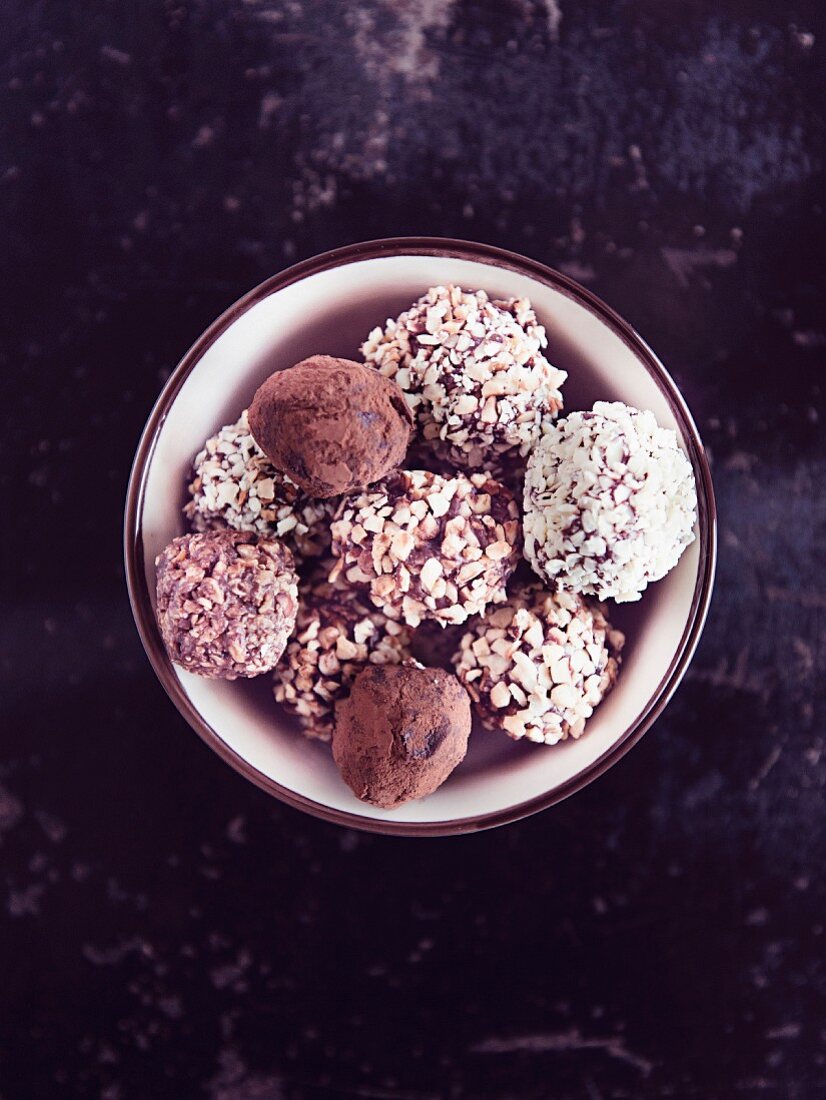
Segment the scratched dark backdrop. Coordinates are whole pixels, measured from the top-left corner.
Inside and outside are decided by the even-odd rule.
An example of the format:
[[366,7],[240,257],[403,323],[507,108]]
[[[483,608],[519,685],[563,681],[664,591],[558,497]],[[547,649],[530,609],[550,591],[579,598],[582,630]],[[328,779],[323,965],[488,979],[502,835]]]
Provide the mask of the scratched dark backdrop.
[[[435,1098],[824,1097],[823,903],[824,443],[824,29],[815,2],[556,0],[222,0],[4,0],[0,9],[0,220],[3,532],[0,791],[0,1096],[29,1097],[430,1100]],[[625,761],[587,791],[537,818],[485,835],[434,842],[393,840],[342,831],[281,807],[231,772],[188,731],[155,681],[138,643],[124,594],[119,526],[129,463],[144,419],[171,367],[202,329],[238,295],[294,260],[352,240],[408,232],[468,237],[520,250],[574,275],[632,321],[667,362],[687,396],[712,454],[722,526],[717,593],[696,662],[666,715]]]

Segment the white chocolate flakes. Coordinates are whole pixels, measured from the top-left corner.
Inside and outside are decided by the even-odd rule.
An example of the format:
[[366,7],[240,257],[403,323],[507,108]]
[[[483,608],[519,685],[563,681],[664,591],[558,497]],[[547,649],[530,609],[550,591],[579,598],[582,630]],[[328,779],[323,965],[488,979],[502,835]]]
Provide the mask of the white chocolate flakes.
[[549,744],[580,736],[593,710],[615,683],[624,636],[610,626],[600,605],[569,592],[550,593],[537,582],[515,590],[504,607],[493,609],[472,625],[462,638],[454,663],[456,672],[476,704],[481,720],[490,729],[503,729],[511,738]]
[[575,412],[548,428],[529,458],[525,483],[524,504],[525,556],[539,575],[560,588],[625,602],[637,600],[648,584],[665,576],[677,563],[684,549],[693,541],[697,502],[695,482],[689,460],[680,448],[675,431],[659,427],[652,412],[636,410],[619,402],[597,402],[591,412]]
[[488,465],[495,454],[526,455],[539,437],[543,423],[556,415],[563,405],[560,387],[568,375],[550,364],[543,354],[548,339],[527,299],[490,300],[484,291],[468,292],[451,285],[434,287],[398,317],[371,331],[361,350],[366,362],[397,382],[418,419],[423,436],[443,456],[459,466],[475,469]]

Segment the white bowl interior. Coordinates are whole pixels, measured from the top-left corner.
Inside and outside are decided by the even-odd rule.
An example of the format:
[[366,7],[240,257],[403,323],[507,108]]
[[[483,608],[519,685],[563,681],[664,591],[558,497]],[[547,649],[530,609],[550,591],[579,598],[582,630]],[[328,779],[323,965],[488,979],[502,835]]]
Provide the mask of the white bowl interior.
[[[639,358],[612,327],[575,298],[520,273],[467,259],[421,256],[390,256],[358,261],[311,275],[261,300],[236,319],[203,354],[184,383],[162,425],[148,467],[143,504],[142,531],[147,587],[154,594],[154,558],[183,527],[180,509],[192,458],[210,434],[239,415],[262,380],[271,372],[317,352],[357,358],[359,345],[371,328],[404,309],[429,286],[449,282],[501,296],[529,296],[549,335],[549,359],[570,373],[563,390],[567,411],[589,407],[595,399],[617,399],[653,411],[661,425],[681,430],[662,391]],[[466,760],[435,794],[391,812],[360,803],[340,779],[327,747],[302,736],[271,699],[269,677],[231,683],[207,680],[175,669],[189,700],[228,747],[251,766],[288,789],[323,806],[372,819],[414,823],[448,822],[502,811],[553,791],[602,758],[645,709],[668,670],[689,618],[700,558],[698,541],[693,542],[669,577],[648,589],[640,603],[611,609],[611,618],[629,637],[620,679],[612,693],[595,711],[582,738],[552,747],[513,743],[506,735],[476,729]]]

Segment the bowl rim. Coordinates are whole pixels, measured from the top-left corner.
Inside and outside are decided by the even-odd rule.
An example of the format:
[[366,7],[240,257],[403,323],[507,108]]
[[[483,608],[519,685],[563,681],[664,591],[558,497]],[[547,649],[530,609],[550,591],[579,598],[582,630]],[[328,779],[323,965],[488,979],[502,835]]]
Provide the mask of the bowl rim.
[[[713,587],[717,553],[716,506],[708,458],[688,407],[661,361],[631,325],[593,293],[568,276],[536,260],[496,246],[451,238],[415,236],[383,238],[339,247],[298,262],[259,284],[225,310],[192,344],[168,378],[148,418],[138,444],[128,483],[123,530],[126,581],[133,615],[143,647],[164,690],[191,728],[230,766],[266,792],[289,805],[331,823],[375,833],[409,836],[442,836],[476,832],[519,820],[556,804],[590,784],[621,759],[637,743],[663,711],[686,672],[705,624]],[[182,385],[207,350],[235,320],[266,297],[312,275],[350,263],[384,257],[419,255],[464,259],[508,269],[537,280],[573,298],[609,325],[627,344],[655,380],[681,426],[697,485],[700,558],[692,601],[683,633],[668,669],[633,722],[600,757],[558,787],[513,806],[471,817],[429,822],[399,822],[373,819],[333,808],[288,789],[246,761],[220,737],[195,708],[176,675],[162,643],[146,581],[142,534],[143,508],[148,472],[161,429]]]

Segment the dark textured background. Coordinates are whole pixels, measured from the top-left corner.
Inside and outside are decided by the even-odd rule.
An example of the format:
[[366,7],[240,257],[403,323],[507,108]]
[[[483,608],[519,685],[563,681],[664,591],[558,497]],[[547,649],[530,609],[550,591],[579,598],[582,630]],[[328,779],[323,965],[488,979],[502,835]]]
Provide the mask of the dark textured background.
[[[824,445],[824,29],[817,2],[482,0],[3,0],[0,10],[0,318],[2,549],[0,817],[0,1096],[7,1098],[430,1098],[824,1097],[823,899]],[[692,671],[665,716],[624,762],[582,794],[537,818],[484,835],[440,841],[400,841],[342,831],[281,807],[233,773],[185,727],[152,675],[131,622],[120,561],[120,518],[130,460],[145,417],[171,367],[203,328],[242,292],[294,260],[352,240],[405,232],[462,236],[518,249],[574,275],[632,321],[671,367],[712,453],[722,528],[716,599]]]

